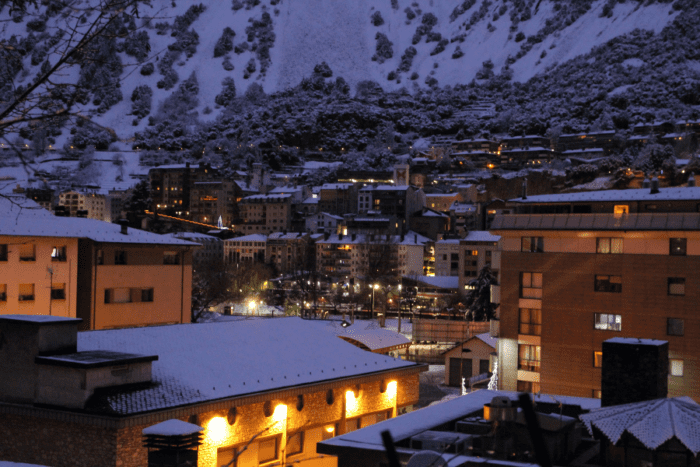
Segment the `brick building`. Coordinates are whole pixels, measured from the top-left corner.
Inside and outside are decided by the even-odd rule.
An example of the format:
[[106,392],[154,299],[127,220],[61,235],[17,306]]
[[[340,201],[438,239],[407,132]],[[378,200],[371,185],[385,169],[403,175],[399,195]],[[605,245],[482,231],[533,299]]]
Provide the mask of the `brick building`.
[[298,318],[151,327],[77,333],[78,320],[68,318],[9,316],[0,317],[0,327],[5,343],[0,350],[0,451],[4,460],[62,467],[108,466],[139,467],[146,465],[147,452],[143,445],[142,430],[169,419],[188,421],[204,428],[198,467],[218,467],[240,454],[236,465],[244,467],[266,464],[307,462],[320,467],[337,465],[334,458],[316,454],[316,443],[410,411],[418,399],[418,374],[427,367],[359,349],[328,331]]
[[[700,280],[700,216],[697,212],[671,213],[623,213],[638,208],[637,204],[624,205],[624,211],[616,209],[615,193],[611,193],[610,200],[603,201],[615,212],[592,214],[528,214],[499,216],[493,221],[492,232],[501,235],[500,335],[499,344],[499,381],[502,388],[599,398],[601,388],[602,342],[612,337],[650,338],[668,341],[670,358],[668,388],[670,396],[687,395],[700,400],[700,345],[695,337],[700,330],[700,320],[695,312]],[[672,189],[658,197],[657,206],[661,208],[673,201]],[[693,201],[676,200],[682,206]],[[638,200],[642,206],[650,200]],[[697,189],[685,188],[690,193]]]
[[237,231],[246,235],[251,234],[269,234],[276,231],[291,230],[293,214],[293,198],[291,194],[279,194],[275,195],[256,195],[245,197],[240,201],[239,206],[242,223],[235,226]]

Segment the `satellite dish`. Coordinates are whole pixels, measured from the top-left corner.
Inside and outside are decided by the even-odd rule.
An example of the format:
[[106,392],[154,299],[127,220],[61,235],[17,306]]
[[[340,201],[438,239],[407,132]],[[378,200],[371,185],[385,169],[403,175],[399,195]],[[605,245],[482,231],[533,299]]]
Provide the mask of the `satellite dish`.
[[407,467],[447,467],[447,463],[443,457],[438,453],[434,451],[424,450],[416,453],[410,458],[407,464]]

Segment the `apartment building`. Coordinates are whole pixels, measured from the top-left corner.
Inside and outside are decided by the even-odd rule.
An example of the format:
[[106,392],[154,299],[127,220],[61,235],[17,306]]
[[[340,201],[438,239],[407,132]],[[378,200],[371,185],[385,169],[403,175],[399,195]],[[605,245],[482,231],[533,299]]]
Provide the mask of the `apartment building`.
[[70,191],[59,194],[58,206],[63,206],[68,213],[70,217],[83,217],[108,222],[112,221],[111,201],[104,195],[93,193],[83,193],[75,191]]
[[[499,351],[499,383],[502,388],[588,397],[601,397],[602,342],[613,337],[658,339],[669,342],[668,396],[686,395],[700,400],[700,325],[696,310],[700,293],[700,214],[696,212],[666,213],[631,213],[632,204],[617,210],[616,194],[611,193],[612,212],[582,214],[568,213],[507,215],[497,216],[492,225],[492,232],[501,236],[500,328]],[[669,189],[657,194],[657,205],[687,204]],[[684,197],[698,190],[694,188],[681,188]],[[634,195],[646,198],[637,190],[628,190],[627,199]],[[552,203],[562,200],[552,196]]]
[[252,234],[244,236],[227,239],[223,241],[224,253],[224,257],[227,262],[231,264],[244,263],[264,263],[266,259],[266,244],[269,236],[262,234]]
[[3,220],[0,224],[0,314],[49,315],[82,319],[81,329],[99,329],[172,323],[190,322],[192,250],[198,244],[91,219],[56,217],[26,200],[21,210],[6,199],[0,206]]
[[343,217],[331,214],[327,212],[320,212],[306,217],[305,222],[306,231],[314,233],[337,233],[339,226],[342,226],[344,219]]
[[211,179],[213,180],[195,181],[190,188],[190,210],[189,219],[198,222],[211,225],[216,225],[220,219],[223,226],[231,226],[238,217],[237,200],[242,197],[241,191],[235,181],[222,179]]
[[282,274],[290,273],[304,269],[310,266],[309,260],[313,260],[313,244],[309,233],[295,232],[288,233],[280,232],[274,232],[268,236],[266,246],[266,263],[273,265],[276,269],[277,273]]
[[236,226],[236,230],[246,235],[255,234],[261,234],[266,235],[278,231],[291,230],[292,225],[293,203],[293,198],[291,194],[270,194],[266,195],[256,195],[245,197],[240,201],[239,206],[242,223]]
[[427,205],[426,196],[422,189],[411,186],[373,185],[369,185],[360,189],[358,197],[358,214],[364,214],[370,211],[374,211],[379,212],[384,215],[395,216],[399,220],[401,231],[405,233],[408,229],[410,218],[415,212],[419,211]]

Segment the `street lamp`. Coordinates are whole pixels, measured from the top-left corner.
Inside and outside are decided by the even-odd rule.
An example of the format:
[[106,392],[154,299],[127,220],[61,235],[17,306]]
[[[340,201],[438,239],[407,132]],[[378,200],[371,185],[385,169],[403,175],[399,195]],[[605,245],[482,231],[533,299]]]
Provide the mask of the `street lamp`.
[[375,295],[375,291],[378,287],[378,284],[373,284],[372,289],[371,308],[371,317],[373,320],[375,316],[374,313]]

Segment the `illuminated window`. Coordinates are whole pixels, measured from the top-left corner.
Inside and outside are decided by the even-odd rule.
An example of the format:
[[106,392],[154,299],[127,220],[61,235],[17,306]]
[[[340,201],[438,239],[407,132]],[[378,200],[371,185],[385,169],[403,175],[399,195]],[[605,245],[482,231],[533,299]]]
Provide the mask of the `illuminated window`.
[[667,335],[676,336],[684,336],[684,320],[676,318],[667,318]]
[[542,321],[540,309],[520,308],[519,311],[520,320],[519,325],[519,334],[541,336],[541,327]]
[[237,449],[233,447],[226,447],[222,448],[219,448],[217,452],[217,467],[235,467],[239,464],[236,462],[238,461],[234,462],[234,458],[236,457]]
[[34,290],[34,284],[19,284],[19,294],[18,301],[32,301],[35,299]]
[[621,276],[599,275],[595,275],[594,289],[596,292],[600,292],[621,293]]
[[260,441],[258,447],[258,463],[264,463],[273,461],[278,458],[279,437],[275,437]]
[[669,254],[676,256],[685,256],[687,249],[687,238],[669,238]]
[[685,278],[681,278],[669,277],[668,280],[668,295],[677,295],[681,296],[685,295]]
[[303,452],[304,442],[304,432],[300,431],[292,434],[288,434],[286,448],[287,456],[291,456],[296,454],[300,454]]
[[360,427],[360,420],[359,418],[355,418],[353,419],[348,419],[346,422],[346,431],[347,433],[358,430]]
[[681,359],[669,359],[669,374],[672,376],[682,377],[684,374],[684,361]]
[[603,360],[602,351],[594,351],[594,367],[597,368],[602,368],[602,364]]
[[526,252],[544,252],[543,243],[543,237],[522,237],[521,242],[521,251]]
[[0,261],[8,261],[8,245],[6,244],[0,244]]
[[336,423],[335,425],[328,425],[323,427],[322,430],[322,440],[327,440],[333,438],[336,434],[338,427]]
[[63,300],[66,298],[65,293],[65,286],[64,282],[59,284],[52,284],[51,289],[51,299],[54,300]]
[[518,362],[518,369],[528,371],[540,372],[540,346],[532,345],[518,344],[518,353],[519,357]]
[[542,273],[524,272],[521,275],[521,284],[520,282],[521,289],[520,298],[527,298],[542,299],[542,286],[543,278]]
[[614,238],[597,238],[597,247],[596,252],[600,254],[621,254],[623,251],[623,238],[612,237]]
[[117,265],[126,265],[127,263],[127,252],[123,250],[116,250],[115,253],[115,257],[114,264]]
[[595,329],[600,330],[621,331],[621,315],[600,313],[595,313]]
[[51,252],[51,257],[52,261],[58,261],[62,262],[66,261],[66,247],[64,246],[59,246],[57,247],[53,247],[52,254]]
[[629,206],[627,205],[615,205],[614,208],[614,214],[617,216],[630,213],[629,212]]
[[35,244],[21,244],[20,247],[20,261],[35,261]]
[[602,397],[602,391],[599,389],[593,389],[592,392],[592,398],[601,399]]
[[0,301],[6,301],[7,299],[7,284],[0,284]]
[[540,383],[536,382],[526,381],[520,381],[520,379],[517,383],[517,391],[521,392],[536,393],[540,393]]

